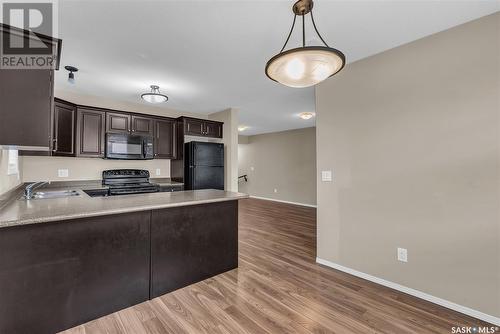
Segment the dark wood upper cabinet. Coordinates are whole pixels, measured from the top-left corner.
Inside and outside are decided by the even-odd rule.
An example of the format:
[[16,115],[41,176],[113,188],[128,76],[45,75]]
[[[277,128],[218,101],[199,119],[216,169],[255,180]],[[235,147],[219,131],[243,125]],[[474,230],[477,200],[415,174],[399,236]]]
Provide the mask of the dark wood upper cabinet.
[[211,121],[200,119],[185,117],[181,117],[184,124],[184,135],[199,136],[221,138],[223,137],[223,130],[222,132],[223,123],[221,122]]
[[82,157],[104,157],[105,143],[105,117],[106,113],[97,109],[83,108],[78,107],[77,112],[77,138],[76,143],[77,151],[76,155]]
[[53,113],[52,117],[53,121],[52,130],[52,155],[57,156],[75,156],[75,141],[76,119],[76,106],[68,102],[56,99],[54,103]]
[[131,118],[130,114],[122,113],[118,113],[106,112],[106,133],[131,133]]
[[[0,145],[8,145],[15,146],[22,150],[32,150],[43,151],[47,156],[51,149],[51,117],[53,110],[53,87],[54,69],[34,69],[0,69]],[[34,34],[5,24],[0,24],[1,41],[11,39],[24,44],[29,43]],[[56,64],[58,70],[62,41],[51,37],[36,35],[36,41],[40,39],[45,43],[53,45]]]
[[42,150],[49,152],[51,133],[50,129],[53,100],[53,70],[9,69],[1,69],[0,74],[0,145],[8,145],[30,147]]
[[199,119],[184,118],[184,131],[185,135],[202,136],[204,135],[204,130],[203,121]]
[[205,136],[210,137],[218,138],[222,138],[222,131],[223,123],[217,122],[211,122],[205,121],[204,124],[204,132]]
[[176,138],[176,121],[172,119],[158,119],[154,121],[155,127],[155,140],[154,142],[155,158],[175,159],[177,151]]
[[154,120],[151,118],[133,115],[131,117],[131,132],[134,134],[153,136],[154,134]]

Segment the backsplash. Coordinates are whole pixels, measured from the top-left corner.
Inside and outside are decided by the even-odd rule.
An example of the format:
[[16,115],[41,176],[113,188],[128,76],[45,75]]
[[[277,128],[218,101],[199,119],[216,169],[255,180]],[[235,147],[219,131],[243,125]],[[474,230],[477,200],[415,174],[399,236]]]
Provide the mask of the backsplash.
[[[10,170],[9,165],[9,151],[7,150],[0,149],[0,195],[6,192],[16,186],[21,182],[20,171],[20,165],[16,173]],[[16,159],[17,161],[17,156]]]
[[[149,170],[151,177],[170,177],[170,160],[166,159],[142,160],[110,160],[95,158],[54,157],[46,157],[24,156],[22,163],[22,177],[24,182],[41,181],[99,180],[102,178],[102,171],[109,169],[119,169],[123,168],[142,169]],[[158,176],[157,171],[160,173]]]

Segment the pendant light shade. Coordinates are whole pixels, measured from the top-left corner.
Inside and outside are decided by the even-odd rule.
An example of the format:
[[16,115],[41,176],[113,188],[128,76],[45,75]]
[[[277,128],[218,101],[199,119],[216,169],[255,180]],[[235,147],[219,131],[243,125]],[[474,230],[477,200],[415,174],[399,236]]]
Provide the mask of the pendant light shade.
[[68,65],[64,67],[68,72],[69,70],[68,77],[68,82],[71,84],[75,84],[75,78],[74,73],[78,71],[78,68],[77,68],[73,66]]
[[166,102],[169,98],[165,95],[160,93],[159,86],[153,85],[151,85],[151,92],[149,93],[145,93],[141,95],[141,98],[147,102],[152,103],[159,103]]
[[[267,62],[265,71],[267,76],[271,79],[284,85],[291,87],[301,88],[315,85],[339,72],[345,66],[345,55],[340,51],[328,46],[319,33],[316,27],[313,16],[312,11],[313,4],[312,0],[298,0],[293,7],[293,11],[295,14],[290,32],[281,51]],[[325,46],[305,46],[305,15],[310,13],[313,26],[318,36]],[[283,51],[287,45],[294,28],[297,16],[302,16],[302,39],[303,43],[302,47],[295,48]]]

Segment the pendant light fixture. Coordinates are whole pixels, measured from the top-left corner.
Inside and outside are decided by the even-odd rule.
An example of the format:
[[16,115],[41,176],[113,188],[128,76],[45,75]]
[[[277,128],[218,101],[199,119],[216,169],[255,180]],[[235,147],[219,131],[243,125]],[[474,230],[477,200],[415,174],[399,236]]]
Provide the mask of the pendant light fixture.
[[[292,26],[284,45],[279,53],[273,57],[267,62],[265,70],[266,74],[270,79],[290,87],[295,87],[299,88],[313,86],[339,72],[345,66],[345,57],[343,53],[336,49],[329,47],[318,31],[314,19],[312,11],[313,5],[313,0],[299,0],[293,5],[292,9],[294,16]],[[306,46],[305,39],[305,15],[310,14],[313,27],[324,46]],[[297,16],[302,16],[302,46],[284,51],[292,33],[296,22]]]
[[152,103],[159,103],[166,102],[169,98],[165,95],[160,93],[159,86],[155,85],[151,85],[150,88],[151,88],[151,92],[147,93],[142,93],[141,98],[147,102]]
[[68,72],[69,70],[68,77],[68,82],[72,84],[76,83],[75,82],[74,72],[77,72],[78,70],[79,69],[73,66],[68,65],[64,67]]

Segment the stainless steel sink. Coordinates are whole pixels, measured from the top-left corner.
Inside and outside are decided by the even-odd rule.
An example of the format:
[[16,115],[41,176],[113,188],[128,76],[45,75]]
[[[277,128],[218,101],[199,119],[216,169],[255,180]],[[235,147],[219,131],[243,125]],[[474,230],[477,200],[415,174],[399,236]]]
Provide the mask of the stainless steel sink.
[[[74,190],[66,190],[54,191],[50,191],[46,190],[48,191],[39,191],[34,193],[32,199],[43,199],[60,198],[76,196],[80,195],[78,191]],[[26,199],[25,195],[24,197],[23,195],[23,199]]]

